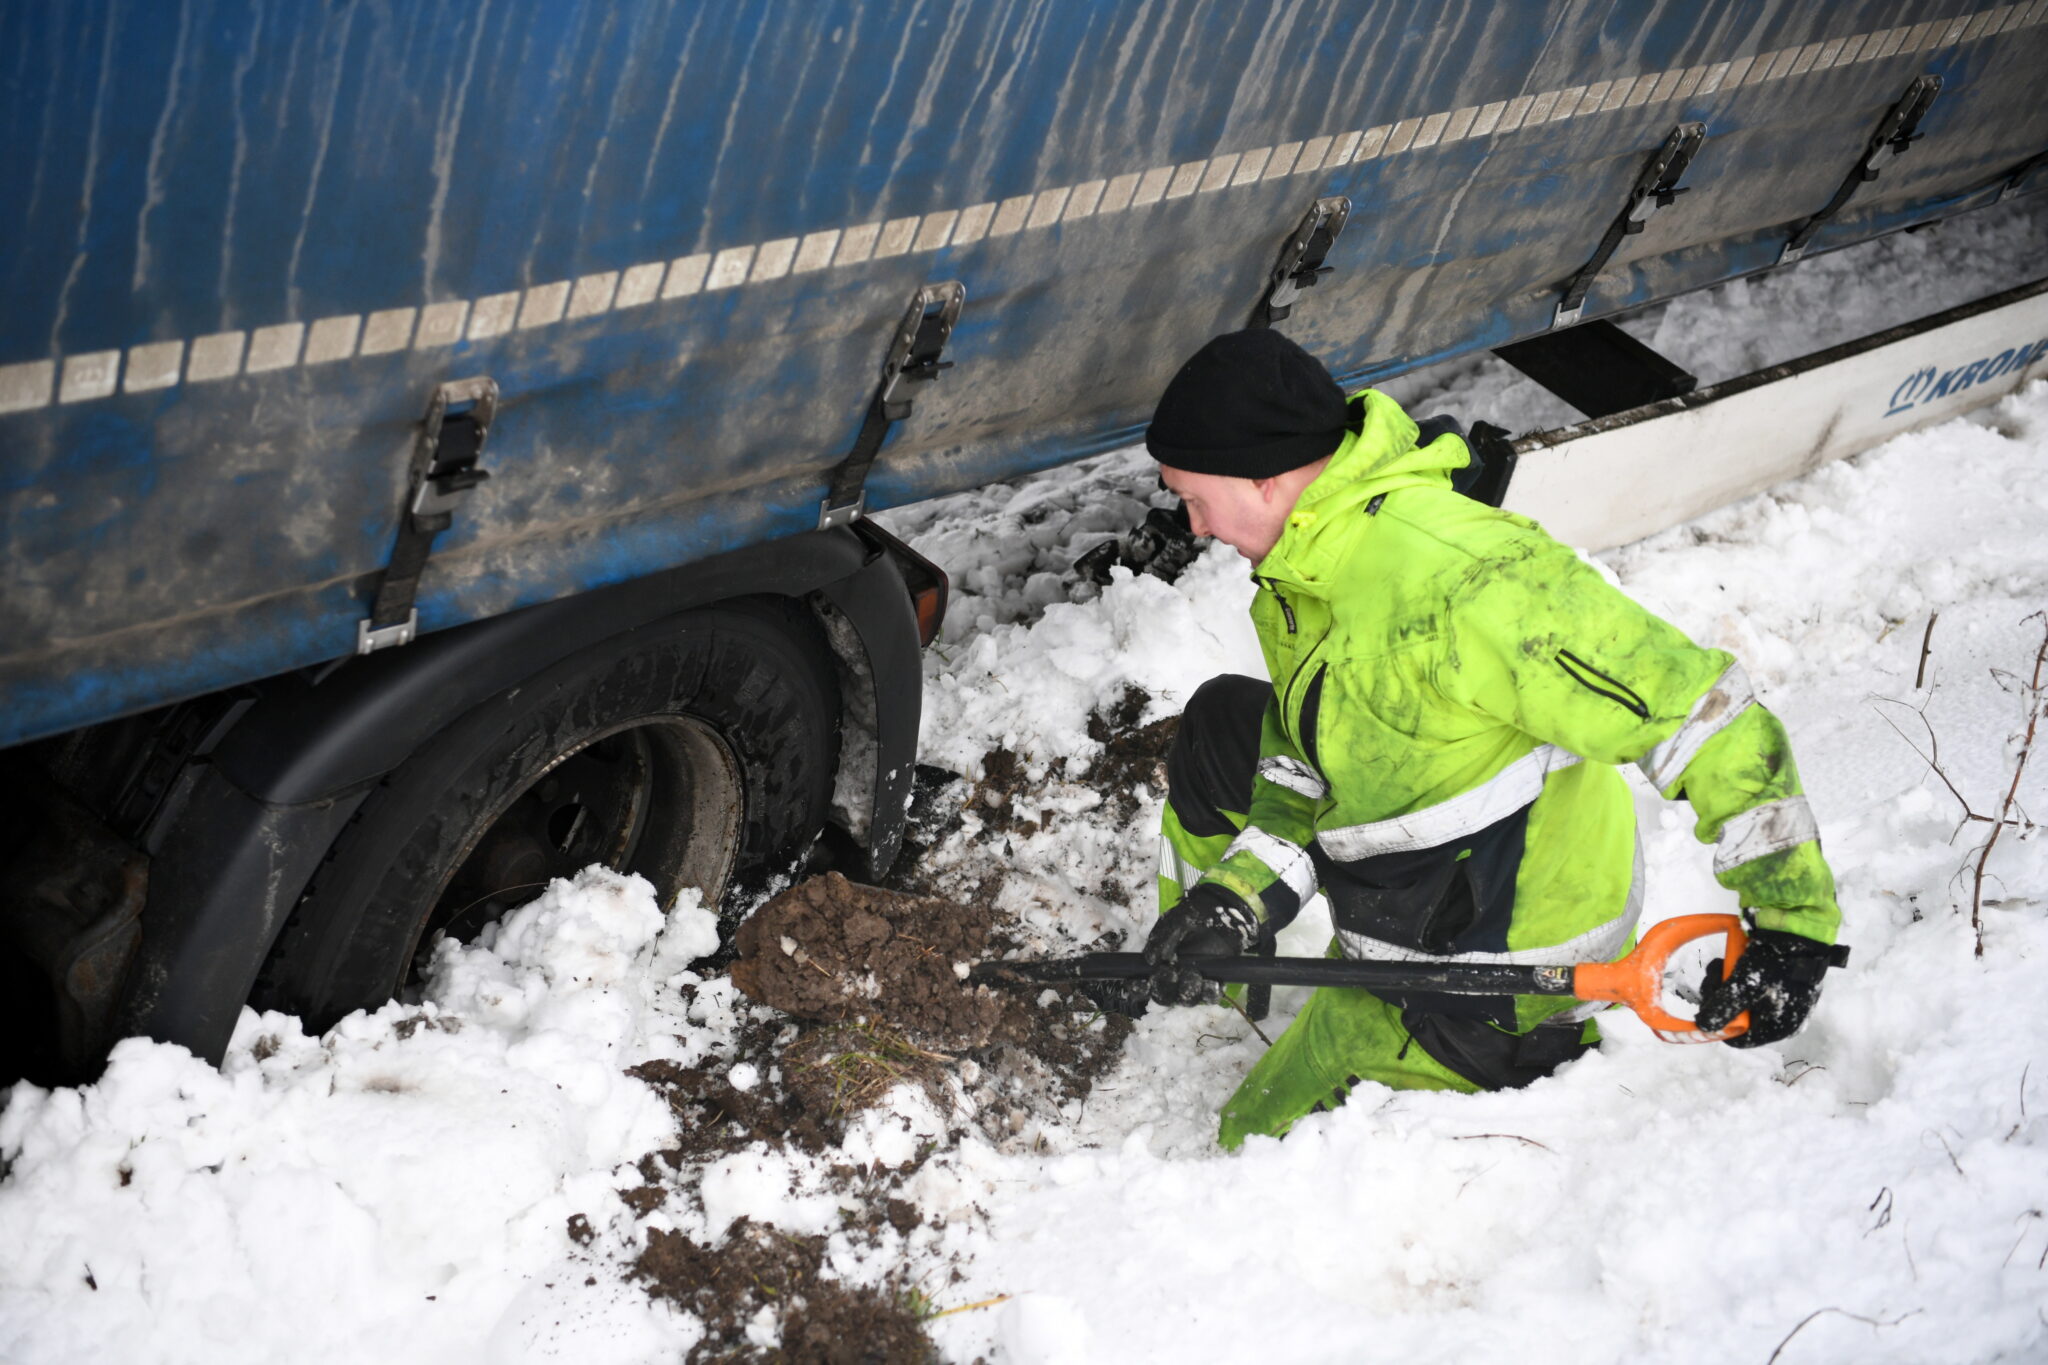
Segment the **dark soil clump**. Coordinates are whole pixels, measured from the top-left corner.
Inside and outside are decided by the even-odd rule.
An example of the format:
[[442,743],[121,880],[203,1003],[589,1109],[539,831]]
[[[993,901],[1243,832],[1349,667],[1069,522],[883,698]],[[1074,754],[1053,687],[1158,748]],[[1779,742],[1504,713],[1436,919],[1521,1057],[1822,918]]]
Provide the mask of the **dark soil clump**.
[[786,1141],[806,1150],[819,1151],[839,1140],[842,1126],[828,1106],[821,1109],[793,1090],[765,1087],[745,1093],[733,1087],[721,1072],[684,1066],[658,1059],[630,1069],[627,1073],[658,1089],[677,1117],[681,1144],[660,1154],[673,1168],[686,1160],[713,1160],[756,1139],[778,1145]]
[[1087,729],[1088,736],[1104,747],[1089,767],[1083,781],[1101,793],[1105,808],[1117,822],[1129,821],[1138,810],[1137,788],[1148,787],[1162,795],[1167,787],[1165,758],[1177,733],[1180,717],[1175,714],[1141,727],[1137,722],[1150,698],[1142,688],[1127,684],[1116,702],[1091,714]]
[[[788,1235],[741,1218],[717,1246],[706,1248],[680,1233],[650,1228],[647,1246],[634,1263],[633,1272],[653,1296],[667,1299],[702,1320],[708,1333],[689,1358],[699,1361],[797,1361],[836,1365],[895,1365],[933,1360],[934,1351],[901,1292],[893,1288],[864,1289],[821,1277],[826,1238]],[[748,1340],[747,1327],[764,1302],[775,1308],[780,1332],[780,1346],[765,1349]]]
[[966,984],[966,969],[987,953],[993,919],[986,909],[936,899],[908,896],[850,882],[838,873],[827,873],[787,890],[760,906],[739,930],[732,980],[748,997],[804,1020],[863,1025],[880,1018],[914,1045],[951,1051],[983,1046],[992,1038],[1002,1004],[994,991]]

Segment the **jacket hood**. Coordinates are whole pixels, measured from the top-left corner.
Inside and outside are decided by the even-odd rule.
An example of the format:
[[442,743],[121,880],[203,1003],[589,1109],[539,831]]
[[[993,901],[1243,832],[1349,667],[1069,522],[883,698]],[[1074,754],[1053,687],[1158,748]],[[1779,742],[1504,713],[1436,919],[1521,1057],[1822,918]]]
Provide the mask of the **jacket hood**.
[[1422,447],[1415,444],[1420,428],[1392,398],[1369,388],[1352,396],[1352,411],[1363,416],[1357,431],[1348,431],[1323,472],[1303,491],[1275,548],[1256,566],[1256,576],[1282,580],[1312,589],[1329,577],[1355,540],[1365,505],[1375,497],[1410,486],[1450,487],[1450,473],[1467,465],[1471,457],[1465,441],[1447,434]]

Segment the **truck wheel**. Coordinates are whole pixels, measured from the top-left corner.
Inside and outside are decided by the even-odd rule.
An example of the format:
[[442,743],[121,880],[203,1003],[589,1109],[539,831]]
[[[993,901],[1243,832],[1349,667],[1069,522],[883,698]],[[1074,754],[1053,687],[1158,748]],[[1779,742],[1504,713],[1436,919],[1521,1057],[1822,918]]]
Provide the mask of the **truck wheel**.
[[322,1031],[351,1010],[376,1007],[409,985],[441,935],[463,940],[542,891],[550,880],[596,862],[648,877],[664,905],[691,886],[735,919],[747,899],[798,865],[826,819],[838,754],[839,714],[831,656],[809,614],[778,598],[681,613],[585,650],[478,705],[383,778],[330,850],[294,910],[260,975],[251,1003],[300,1014],[309,1029]]

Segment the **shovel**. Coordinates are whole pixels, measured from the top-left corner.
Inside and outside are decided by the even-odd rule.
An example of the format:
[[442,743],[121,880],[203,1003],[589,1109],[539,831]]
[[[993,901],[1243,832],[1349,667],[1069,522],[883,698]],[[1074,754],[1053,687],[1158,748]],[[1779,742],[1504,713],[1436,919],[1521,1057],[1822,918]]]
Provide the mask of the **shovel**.
[[[1675,1043],[1715,1042],[1739,1036],[1750,1026],[1746,1011],[1719,1030],[1702,1031],[1694,1022],[1668,1013],[1659,1004],[1666,964],[1676,948],[1698,939],[1725,934],[1721,963],[1723,978],[1729,977],[1748,942],[1738,915],[1694,914],[1663,921],[1646,932],[1633,951],[1617,961],[1558,965],[1517,965],[1245,956],[1180,958],[1175,965],[1221,984],[1355,987],[1382,992],[1426,992],[1481,995],[1552,995],[1627,1005],[1664,1041]],[[1041,985],[1093,980],[1139,980],[1157,971],[1139,952],[1102,952],[1061,959],[983,962],[972,969],[969,980],[988,984]]]

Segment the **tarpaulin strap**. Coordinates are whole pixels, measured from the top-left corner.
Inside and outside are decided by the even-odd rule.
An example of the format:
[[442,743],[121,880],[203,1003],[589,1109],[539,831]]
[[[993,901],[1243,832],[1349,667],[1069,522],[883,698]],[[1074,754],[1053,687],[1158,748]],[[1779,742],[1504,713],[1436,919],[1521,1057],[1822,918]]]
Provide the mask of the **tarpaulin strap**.
[[1704,139],[1704,123],[1687,123],[1676,126],[1637,176],[1625,205],[1601,239],[1589,261],[1566,282],[1552,322],[1555,328],[1579,322],[1586,296],[1599,272],[1604,268],[1626,236],[1640,233],[1651,216],[1658,210],[1672,205],[1680,194],[1688,192],[1678,184]]
[[452,513],[443,513],[428,517],[420,517],[408,511],[404,516],[392,555],[381,579],[367,623],[368,629],[374,633],[398,625],[413,618],[418,586],[435,537],[452,524]]
[[921,287],[912,298],[883,363],[881,379],[851,450],[835,469],[827,496],[820,508],[819,529],[846,524],[860,517],[865,511],[865,480],[893,424],[909,416],[913,402],[901,389],[905,383],[929,382],[952,363],[939,360],[964,303],[964,286],[955,280]]
[[832,517],[835,511],[856,516],[864,509],[864,484],[867,473],[894,423],[887,414],[884,400],[879,389],[869,408],[851,449],[836,470],[821,515],[821,528],[833,524]]
[[1929,73],[1915,78],[1897,103],[1887,112],[1858,160],[1829,201],[1818,212],[1798,224],[1780,255],[1780,265],[1798,260],[1819,229],[1834,217],[1862,184],[1878,179],[1883,168],[1919,139],[1918,125],[1943,87],[1942,77]]
[[437,535],[451,526],[453,509],[490,474],[478,464],[495,412],[498,388],[487,376],[443,384],[436,389],[415,445],[407,498],[394,548],[376,589],[369,615],[358,623],[357,654],[409,643],[417,634],[418,616],[416,602],[419,584]]

